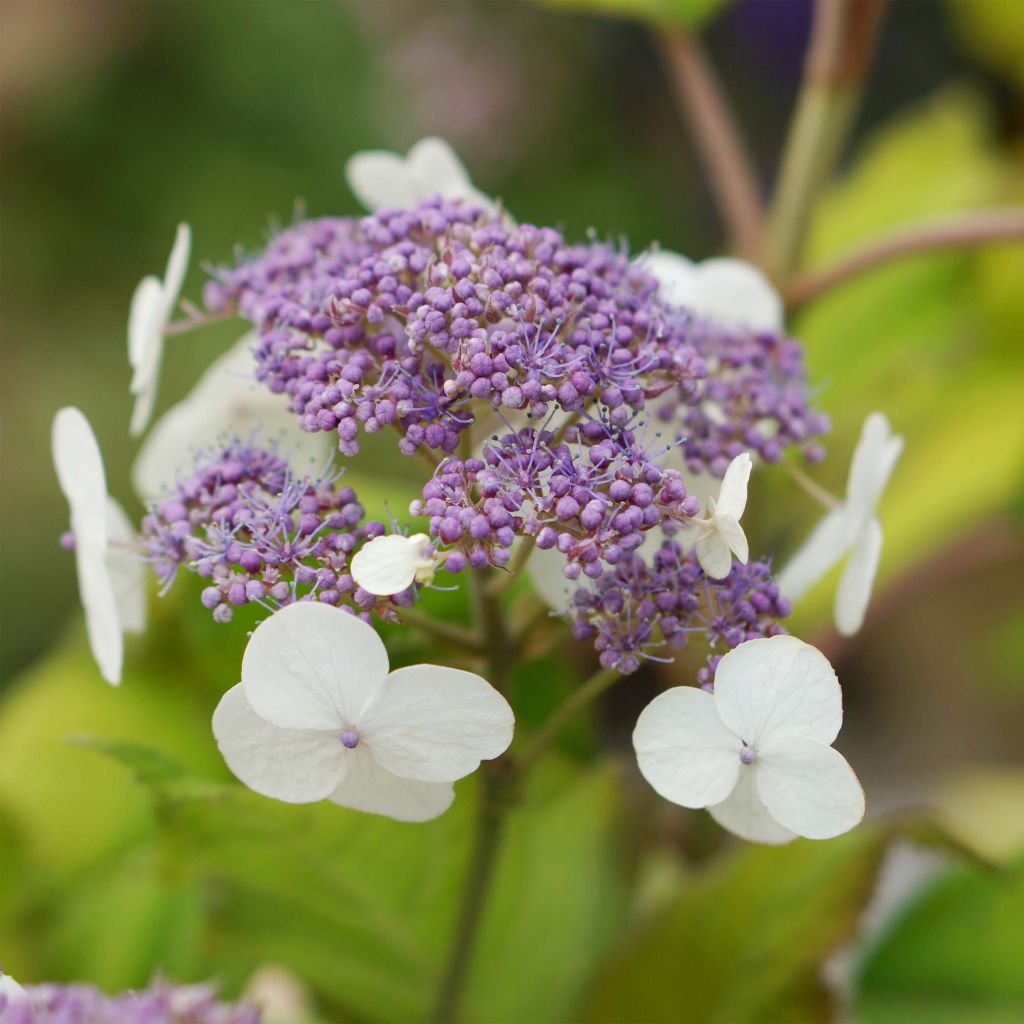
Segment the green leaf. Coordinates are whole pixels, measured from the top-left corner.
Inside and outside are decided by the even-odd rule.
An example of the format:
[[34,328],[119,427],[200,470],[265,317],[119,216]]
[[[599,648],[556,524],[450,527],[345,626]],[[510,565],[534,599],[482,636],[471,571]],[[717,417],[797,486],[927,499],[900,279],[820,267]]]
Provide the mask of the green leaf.
[[855,1004],[856,1018],[862,1024],[903,1024],[907,1021],[928,1021],[932,1024],[1008,1024],[1024,1019],[1024,935],[1020,929],[1024,914],[1024,863],[1004,874],[960,868],[936,882],[908,908],[881,939],[860,970]]
[[640,21],[659,28],[692,28],[703,24],[727,5],[730,0],[538,0],[547,6],[559,9],[577,11],[601,16]]
[[590,999],[586,1020],[598,1022],[713,1022],[754,1024],[761,1021],[816,1022],[829,1018],[829,1001],[820,978],[820,963],[849,936],[871,889],[888,838],[883,830],[864,826],[848,836],[821,843],[799,840],[785,848],[745,847],[685,882],[674,904],[654,920],[625,937],[603,971]]

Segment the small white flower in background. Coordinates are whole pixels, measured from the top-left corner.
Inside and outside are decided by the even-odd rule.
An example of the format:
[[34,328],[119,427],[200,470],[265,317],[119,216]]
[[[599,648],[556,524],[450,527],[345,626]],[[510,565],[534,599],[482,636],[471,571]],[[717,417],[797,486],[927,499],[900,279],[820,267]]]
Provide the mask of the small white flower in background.
[[155,403],[163,354],[166,327],[174,311],[186,274],[191,248],[191,231],[187,224],[178,224],[174,243],[167,264],[163,280],[151,275],[143,279],[136,288],[131,301],[128,328],[128,355],[133,374],[129,389],[135,400],[130,426],[131,436],[140,436],[145,430],[151,418]]
[[196,453],[207,447],[215,439],[229,436],[245,440],[257,435],[260,439],[277,443],[279,452],[297,468],[308,462],[319,472],[327,463],[335,449],[335,439],[330,432],[307,433],[298,426],[296,416],[288,410],[284,396],[276,395],[255,380],[253,350],[257,342],[256,335],[250,332],[210,365],[189,394],[165,413],[156,423],[143,442],[133,467],[132,477],[137,493],[145,501],[158,499],[173,487],[181,472],[192,467]]
[[213,732],[231,772],[254,791],[285,802],[302,803],[328,799],[343,806],[408,821],[425,821],[444,813],[454,798],[452,783],[506,750],[512,740],[514,717],[508,702],[479,675],[441,666],[417,665],[390,672],[385,647],[373,628],[355,616],[327,605],[301,601],[271,615],[253,632],[242,662],[242,681],[225,694],[213,715]]
[[356,584],[368,593],[378,596],[391,596],[407,589],[414,583],[428,585],[433,581],[437,565],[437,561],[430,537],[424,534],[406,536],[399,534],[377,536],[363,546],[352,559],[350,570]]
[[717,501],[713,498],[708,499],[705,516],[698,524],[697,557],[702,569],[711,579],[723,579],[730,574],[733,554],[742,563],[746,563],[749,556],[748,541],[739,522],[746,505],[748,485],[752,464],[751,456],[745,452],[732,460],[722,481]]
[[778,576],[780,591],[793,602],[797,601],[849,552],[849,557],[839,583],[834,604],[834,614],[837,630],[846,637],[855,634],[863,623],[880,559],[883,540],[882,529],[876,510],[904,446],[904,438],[894,435],[885,414],[874,412],[865,422],[851,462],[845,500],[821,520],[804,545]]
[[760,331],[781,331],[784,323],[784,307],[780,295],[765,275],[751,264],[733,258],[715,258],[695,263],[680,255],[666,250],[658,250],[640,256],[641,265],[658,279],[664,296],[672,303],[684,307],[725,327],[745,327]]
[[86,418],[76,407],[64,407],[55,415],[52,431],[52,451],[59,484],[69,504],[79,587],[91,650],[104,679],[116,686],[120,681],[123,661],[123,631],[140,632],[145,626],[145,567],[132,551],[134,534],[126,514],[107,493],[104,466],[96,438]]
[[852,829],[862,819],[865,807],[863,791],[850,765],[832,746],[842,723],[842,694],[836,675],[826,658],[814,648],[791,636],[777,636],[744,642],[721,659],[715,673],[714,695],[693,687],[677,687],[660,694],[641,714],[632,737],[641,773],[662,797],[688,808],[707,808],[718,823],[746,840],[777,844],[802,836],[813,839],[830,838]]
[[438,137],[427,137],[414,144],[406,156],[386,151],[377,150],[360,152],[351,157],[346,166],[346,177],[352,192],[371,212],[386,207],[409,208],[434,195],[440,195],[446,199],[464,199],[484,205],[488,209],[493,209],[494,201],[474,187],[467,172],[450,144]]

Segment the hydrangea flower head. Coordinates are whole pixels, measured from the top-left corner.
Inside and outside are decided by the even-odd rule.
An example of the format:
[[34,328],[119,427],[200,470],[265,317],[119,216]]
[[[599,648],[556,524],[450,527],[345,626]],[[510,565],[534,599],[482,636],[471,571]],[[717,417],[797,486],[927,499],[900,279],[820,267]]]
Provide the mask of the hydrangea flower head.
[[386,151],[363,151],[351,157],[346,166],[346,176],[351,190],[367,209],[374,211],[385,207],[410,208],[435,195],[448,199],[464,199],[484,207],[490,207],[492,200],[474,187],[465,168],[449,143],[439,137],[427,137],[414,144],[405,156]]
[[503,752],[512,741],[513,713],[505,699],[484,679],[471,673],[435,665],[417,665],[390,672],[385,647],[372,627],[341,610],[312,603],[299,603],[277,612],[255,629],[242,662],[242,682],[225,693],[213,717],[214,735],[229,767],[247,786],[264,795],[288,802],[302,803],[328,799],[344,806],[409,821],[425,821],[443,813],[453,801],[452,783]]
[[331,447],[323,437],[302,432],[280,399],[255,381],[255,366],[252,353],[258,339],[251,331],[208,367],[189,395],[169,409],[156,423],[146,436],[133,467],[132,478],[137,492],[145,502],[166,496],[180,475],[193,464],[196,455],[215,439],[223,437],[260,438],[272,443],[295,467],[307,464],[320,469],[330,461]]
[[164,347],[165,331],[178,299],[187,269],[191,246],[191,230],[187,224],[181,223],[178,227],[163,279],[150,275],[140,282],[133,295],[129,312],[128,341],[129,362],[133,372],[130,389],[136,400],[130,426],[131,436],[140,436],[145,430],[151,418],[155,403]]
[[134,551],[134,534],[124,511],[107,493],[104,465],[96,438],[85,416],[76,407],[64,407],[55,415],[52,430],[52,452],[59,484],[70,506],[71,518],[70,541],[74,548],[79,588],[91,651],[104,679],[114,685],[120,684],[123,662],[123,632],[141,632],[145,624],[144,566]]
[[845,556],[849,555],[835,596],[834,613],[837,630],[846,637],[855,634],[863,623],[881,556],[883,536],[877,508],[904,446],[903,438],[893,434],[885,414],[874,412],[865,422],[851,462],[845,500],[822,519],[804,545],[782,571],[779,578],[780,588],[793,601],[797,601]]
[[748,641],[722,657],[716,669],[713,695],[693,687],[677,687],[660,694],[641,714],[633,736],[640,772],[664,798],[687,808],[707,808],[718,823],[745,839],[768,843],[784,843],[798,836],[823,840],[850,830],[862,819],[865,806],[862,788],[847,761],[831,747],[842,724],[842,694],[835,673],[825,657],[814,648],[788,635]]

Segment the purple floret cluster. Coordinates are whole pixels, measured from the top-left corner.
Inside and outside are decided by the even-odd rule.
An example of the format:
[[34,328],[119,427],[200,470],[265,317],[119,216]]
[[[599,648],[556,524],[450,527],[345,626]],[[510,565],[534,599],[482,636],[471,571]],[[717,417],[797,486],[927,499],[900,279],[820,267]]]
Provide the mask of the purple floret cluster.
[[395,428],[404,453],[425,449],[452,455],[462,436],[483,414],[528,412],[542,421],[549,413],[581,414],[601,402],[614,426],[626,426],[641,410],[656,411],[675,437],[683,437],[690,467],[720,473],[739,449],[757,450],[766,461],[777,461],[785,445],[801,443],[812,458],[818,451],[811,440],[828,428],[825,419],[809,411],[800,345],[776,335],[723,330],[663,301],[656,278],[622,249],[597,241],[571,245],[555,229],[518,224],[470,203],[434,198],[408,210],[384,210],[358,221],[335,218],[305,222],[279,234],[261,255],[232,269],[217,269],[205,295],[208,307],[220,313],[235,308],[258,329],[257,376],[287,400],[305,431],[335,431],[342,454],[357,454],[360,434]]
[[368,619],[372,609],[390,618],[389,606],[411,602],[411,594],[398,595],[385,603],[357,587],[348,570],[349,559],[360,543],[384,532],[383,524],[363,521],[364,512],[352,488],[341,485],[337,478],[313,478],[297,475],[279,454],[250,444],[230,443],[201,456],[193,474],[179,481],[172,496],[152,506],[142,523],[142,539],[147,558],[165,589],[183,566],[208,581],[200,598],[217,622],[230,622],[234,609],[254,602],[271,611],[297,600],[312,599],[353,609]]
[[593,585],[579,588],[573,595],[571,613],[575,638],[593,641],[602,664],[628,674],[637,671],[643,659],[668,660],[666,652],[687,646],[695,634],[704,638],[710,650],[707,665],[699,671],[698,681],[710,687],[720,656],[745,641],[786,632],[779,621],[790,614],[790,603],[780,594],[767,563],[753,562],[745,565],[734,561],[730,575],[721,581],[706,576],[693,553],[684,551],[676,541],[665,541],[649,563],[636,553],[621,559],[615,567],[601,574]]
[[0,1019],[5,1024],[259,1024],[262,1015],[256,1007],[241,1004],[232,1005],[218,1001],[216,989],[209,985],[174,986],[159,980],[145,990],[108,995],[88,984],[43,984],[25,987],[21,994],[0,994]]

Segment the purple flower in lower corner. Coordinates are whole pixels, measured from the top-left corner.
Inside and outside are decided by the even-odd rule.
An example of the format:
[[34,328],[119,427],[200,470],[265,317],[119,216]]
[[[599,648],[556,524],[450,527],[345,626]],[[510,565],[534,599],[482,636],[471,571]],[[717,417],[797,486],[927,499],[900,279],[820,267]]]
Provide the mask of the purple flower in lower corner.
[[341,609],[306,602],[288,606],[264,621],[253,633],[242,662],[242,681],[224,695],[213,716],[213,732],[226,762],[236,776],[254,791],[285,802],[304,803],[327,799],[347,807],[409,821],[425,821],[443,814],[454,798],[452,783],[505,751],[512,740],[514,717],[507,700],[484,679],[471,673],[437,665],[416,665],[389,672],[388,654],[374,628]]
[[785,843],[798,836],[814,839],[832,838],[853,828],[864,817],[864,793],[849,763],[831,747],[842,724],[842,693],[834,671],[825,657],[813,647],[788,635],[745,642],[724,656],[717,666],[713,695],[697,688],[677,687],[660,694],[641,714],[632,737],[641,773],[659,794],[682,807],[707,808],[719,824],[745,839],[772,844]]

